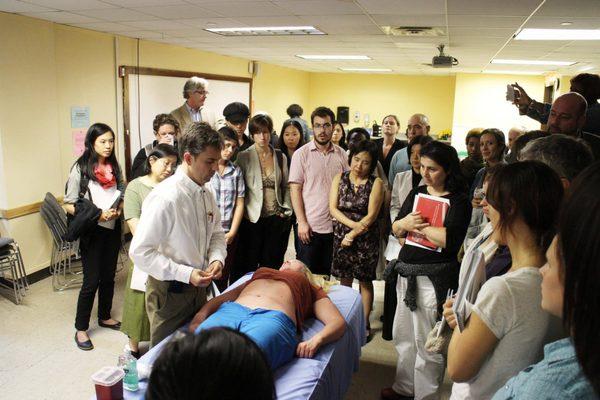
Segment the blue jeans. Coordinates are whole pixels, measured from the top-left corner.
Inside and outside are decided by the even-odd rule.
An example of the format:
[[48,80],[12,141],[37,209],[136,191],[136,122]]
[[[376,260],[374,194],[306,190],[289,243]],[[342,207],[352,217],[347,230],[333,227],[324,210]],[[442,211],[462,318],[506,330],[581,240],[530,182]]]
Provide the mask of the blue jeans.
[[195,333],[198,334],[201,330],[217,327],[227,327],[243,333],[256,343],[265,355],[272,369],[275,369],[291,360],[294,356],[299,342],[296,333],[296,327],[293,321],[284,313],[280,311],[257,308],[251,309],[234,302],[224,302],[218,310],[197,327]]

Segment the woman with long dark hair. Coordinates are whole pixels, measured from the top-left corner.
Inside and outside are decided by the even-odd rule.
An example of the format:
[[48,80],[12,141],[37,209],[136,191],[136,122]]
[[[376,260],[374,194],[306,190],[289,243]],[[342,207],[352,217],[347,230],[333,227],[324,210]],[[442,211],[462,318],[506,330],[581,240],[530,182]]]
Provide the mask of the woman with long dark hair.
[[297,120],[289,119],[283,123],[278,140],[277,148],[281,150],[286,155],[288,170],[290,166],[292,157],[294,152],[305,144],[302,127]]
[[448,375],[454,382],[451,399],[489,399],[511,377],[531,363],[539,360],[546,341],[559,333],[553,326],[550,314],[542,310],[540,285],[542,281],[540,269],[546,261],[545,254],[553,235],[564,188],[559,177],[549,166],[537,161],[525,161],[504,166],[492,175],[482,204],[488,207],[489,216],[493,229],[493,240],[500,245],[508,246],[512,259],[511,267],[505,274],[488,279],[480,289],[462,331],[458,328],[452,306],[453,300],[445,301],[444,316],[450,327],[454,329],[448,350]]
[[600,297],[598,293],[600,274],[598,263],[600,256],[600,201],[596,191],[600,184],[600,163],[596,163],[586,169],[573,181],[560,212],[558,232],[546,253],[546,264],[539,270],[542,276],[541,289],[541,305],[542,309],[562,319],[569,337],[545,345],[544,359],[537,364],[529,366],[507,382],[494,396],[493,400],[554,398],[559,399],[596,399],[600,394],[600,364],[597,359],[600,349],[598,338],[600,327]]
[[74,203],[80,198],[84,197],[93,202],[102,212],[94,229],[80,238],[80,247],[83,271],[83,283],[79,294],[75,324],[76,332],[74,341],[81,350],[93,350],[93,345],[87,333],[95,295],[98,290],[98,324],[102,327],[119,330],[121,323],[111,318],[111,313],[116,265],[121,244],[121,226],[120,219],[123,203],[124,185],[121,174],[121,169],[114,154],[115,134],[107,124],[95,123],[88,129],[85,140],[85,150],[71,169],[64,201],[66,212],[75,215]]
[[[178,159],[177,151],[172,145],[161,143],[156,146],[149,154],[144,164],[144,175],[129,182],[126,189],[124,201],[124,217],[133,236],[134,235],[141,215],[143,201],[153,188],[161,182],[172,175],[177,167]],[[133,288],[131,286],[132,277],[134,272],[134,264],[130,262],[124,297],[121,331],[129,337],[130,350],[134,356],[139,357],[139,342],[150,341],[150,324],[145,307],[145,285]],[[136,272],[142,274],[141,270]]]
[[[414,189],[409,193],[392,227],[395,236],[399,238],[404,237],[410,232],[422,235],[441,250],[436,251],[418,247],[408,242],[401,249],[394,269],[399,275],[397,283],[397,305],[393,328],[393,339],[398,355],[395,381],[392,387],[384,389],[381,394],[382,398],[388,400],[400,399],[406,396],[420,399],[435,398],[443,378],[445,363],[442,355],[428,353],[425,349],[425,339],[437,321],[448,290],[457,286],[459,267],[457,260],[457,253],[464,239],[470,216],[471,208],[467,195],[467,186],[461,172],[457,153],[455,149],[440,142],[434,141],[423,146],[420,152],[421,174],[425,184]],[[413,211],[413,205],[418,194],[438,197],[450,202],[442,227],[431,226],[424,219],[419,211]]]
[[332,143],[339,146],[345,150],[349,150],[346,142],[346,134],[345,130],[343,126],[340,122],[336,121],[332,122],[333,128],[333,132],[331,140]]

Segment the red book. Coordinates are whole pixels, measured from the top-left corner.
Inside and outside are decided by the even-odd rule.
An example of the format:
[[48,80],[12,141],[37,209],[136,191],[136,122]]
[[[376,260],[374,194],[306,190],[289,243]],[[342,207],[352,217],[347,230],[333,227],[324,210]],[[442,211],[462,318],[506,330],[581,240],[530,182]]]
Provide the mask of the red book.
[[[419,193],[415,196],[412,212],[420,211],[424,221],[433,227],[443,227],[446,215],[450,205],[450,201],[445,198]],[[423,235],[413,232],[409,232],[406,238],[406,244],[423,248],[432,251],[441,252],[442,249],[431,242]]]

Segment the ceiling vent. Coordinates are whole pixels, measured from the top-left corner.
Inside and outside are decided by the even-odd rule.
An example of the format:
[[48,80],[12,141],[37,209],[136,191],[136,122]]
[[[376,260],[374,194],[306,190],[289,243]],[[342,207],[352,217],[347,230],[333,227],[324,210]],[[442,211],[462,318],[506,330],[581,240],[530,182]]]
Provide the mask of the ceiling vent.
[[399,27],[385,26],[381,26],[382,30],[388,35],[396,36],[409,37],[434,37],[445,36],[445,32],[442,28],[434,27],[419,27],[403,26]]

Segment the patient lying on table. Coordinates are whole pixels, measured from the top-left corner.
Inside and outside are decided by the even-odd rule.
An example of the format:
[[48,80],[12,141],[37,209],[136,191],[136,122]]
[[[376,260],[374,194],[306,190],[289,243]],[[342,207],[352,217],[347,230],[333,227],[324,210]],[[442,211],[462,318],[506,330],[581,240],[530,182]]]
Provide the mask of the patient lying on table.
[[[336,340],[343,335],[346,327],[345,320],[322,288],[310,282],[311,273],[303,263],[297,260],[285,261],[279,270],[267,268],[259,268],[248,282],[213,299],[204,305],[196,315],[190,325],[190,331],[197,333],[205,329],[216,327],[228,327],[246,334],[262,349],[273,370],[291,360],[295,354],[299,357],[312,358],[322,345]],[[301,331],[304,320],[313,316],[320,320],[324,325],[323,329],[308,340],[299,343],[298,335]]]

